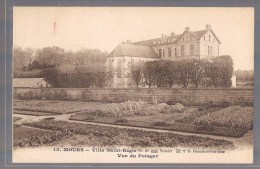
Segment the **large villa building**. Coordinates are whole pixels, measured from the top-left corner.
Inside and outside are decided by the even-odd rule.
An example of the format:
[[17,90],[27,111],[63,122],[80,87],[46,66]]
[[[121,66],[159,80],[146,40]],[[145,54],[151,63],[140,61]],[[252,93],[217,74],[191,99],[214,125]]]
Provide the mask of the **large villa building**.
[[193,31],[188,27],[186,27],[183,33],[179,34],[171,33],[170,35],[166,35],[162,34],[160,38],[136,42],[132,42],[128,41],[117,46],[110,54],[106,61],[106,66],[113,74],[113,78],[112,87],[130,87],[135,85],[131,77],[131,69],[132,65],[141,62],[145,62],[155,60],[171,60],[175,61],[192,58],[196,59],[209,58],[219,56],[219,47],[221,42],[212,29],[210,25],[206,25],[206,29],[197,31]]

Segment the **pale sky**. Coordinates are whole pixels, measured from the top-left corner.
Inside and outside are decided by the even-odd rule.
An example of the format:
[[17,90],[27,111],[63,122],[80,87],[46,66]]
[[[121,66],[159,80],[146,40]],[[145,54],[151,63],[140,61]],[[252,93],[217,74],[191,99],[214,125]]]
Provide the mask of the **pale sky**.
[[179,34],[183,33],[185,27],[190,27],[191,31],[203,30],[209,23],[221,42],[220,49],[220,55],[229,55],[233,58],[235,70],[239,69],[246,70],[254,69],[254,8],[222,8],[218,7],[214,8],[205,7],[205,8],[158,7],[145,7],[141,8],[131,7],[14,7],[13,23],[14,33],[13,31],[14,45],[24,48],[28,47],[33,48],[41,48],[49,46],[58,46],[68,50],[77,50],[81,48],[94,48],[109,52],[111,52],[119,43],[127,40],[136,41],[144,40],[161,37],[161,33],[169,35],[172,32]]

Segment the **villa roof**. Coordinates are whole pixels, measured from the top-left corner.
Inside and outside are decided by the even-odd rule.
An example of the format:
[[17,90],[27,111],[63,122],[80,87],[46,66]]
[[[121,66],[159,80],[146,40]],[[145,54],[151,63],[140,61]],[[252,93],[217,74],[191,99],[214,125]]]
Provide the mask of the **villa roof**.
[[148,46],[161,45],[160,43],[156,43],[162,41],[163,41],[171,43],[176,43],[179,39],[180,38],[181,38],[184,33],[185,35],[185,32],[189,32],[191,34],[197,39],[199,39],[205,34],[209,31],[213,34],[219,43],[221,43],[217,36],[216,35],[213,31],[212,29],[204,29],[206,30],[192,31],[185,31],[181,34],[174,34],[172,35],[159,38],[158,38],[147,40],[135,42],[132,44],[139,45]]
[[150,46],[144,46],[132,44],[126,43],[125,44],[121,44],[116,47],[110,54],[109,56],[112,57],[120,57],[124,56],[135,57],[152,58],[160,58],[157,55]]

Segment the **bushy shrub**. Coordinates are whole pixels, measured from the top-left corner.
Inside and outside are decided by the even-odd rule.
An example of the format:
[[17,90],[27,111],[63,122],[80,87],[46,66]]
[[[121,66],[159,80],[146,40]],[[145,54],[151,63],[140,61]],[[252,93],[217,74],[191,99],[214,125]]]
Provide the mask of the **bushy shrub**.
[[130,116],[135,114],[139,115],[143,113],[142,110],[145,106],[147,103],[140,100],[138,101],[131,101],[119,103],[113,103],[111,107],[111,111],[115,114],[116,117],[126,116]]
[[180,113],[184,112],[185,108],[182,104],[178,103],[177,103],[174,105],[168,106],[164,111],[164,113],[177,113],[175,112]]

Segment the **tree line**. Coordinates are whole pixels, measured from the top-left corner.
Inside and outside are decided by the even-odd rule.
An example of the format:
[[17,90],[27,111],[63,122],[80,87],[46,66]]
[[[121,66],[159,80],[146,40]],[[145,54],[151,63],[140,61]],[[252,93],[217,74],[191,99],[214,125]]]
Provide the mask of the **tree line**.
[[178,61],[170,61],[164,60],[147,62],[142,64],[134,65],[131,70],[133,79],[137,87],[141,85],[151,87],[172,87],[176,85],[184,87],[192,86],[199,87],[197,86],[206,87],[231,87],[232,84],[231,79],[233,72],[233,61],[230,56],[224,55],[226,56],[220,56],[209,60],[209,59],[196,60],[194,59]]
[[[54,46],[35,50],[29,49],[24,49],[17,47],[14,48],[14,63],[13,72],[14,78],[45,78],[54,83],[58,87],[73,87],[78,88],[101,87],[111,86],[113,77],[112,72],[107,72],[105,68],[105,61],[108,54],[97,49],[82,49],[74,52],[65,50],[59,47]],[[131,65],[131,76],[137,86],[160,87],[171,87],[178,86],[187,87],[191,86],[214,87],[230,87],[233,70],[233,62],[230,56],[225,55],[213,58],[214,59],[190,60],[185,60],[176,62],[163,60],[157,61],[153,61],[144,63],[142,62],[136,65]]]
[[15,47],[13,53],[14,70],[15,72],[24,71],[30,71],[50,68],[57,67],[61,67],[65,65],[84,65],[89,66],[95,64],[99,66],[102,71],[103,69],[103,64],[102,66],[100,65],[105,63],[105,60],[108,55],[108,53],[97,49],[89,49],[83,48],[77,51],[66,51],[62,48],[54,46],[52,47],[47,47],[40,49],[36,49],[34,50],[29,48],[23,49],[19,47]]
[[97,49],[86,49],[84,48],[74,52],[70,51],[66,51],[62,48],[54,46],[35,50],[28,48],[24,49],[17,47],[14,48],[14,52],[13,63],[14,63],[13,72],[14,78],[45,78],[54,83],[58,87],[73,87],[77,88],[100,87],[108,86],[110,82],[111,84],[112,75],[110,72],[106,72],[105,67],[105,61],[108,54],[107,52],[103,52]]

